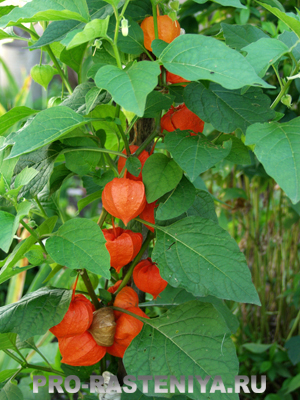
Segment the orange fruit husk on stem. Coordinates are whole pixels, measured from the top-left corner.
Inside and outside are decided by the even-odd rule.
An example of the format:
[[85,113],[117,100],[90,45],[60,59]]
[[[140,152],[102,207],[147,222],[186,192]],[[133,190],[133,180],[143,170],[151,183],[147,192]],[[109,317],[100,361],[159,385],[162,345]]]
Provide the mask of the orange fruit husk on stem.
[[146,206],[145,188],[143,182],[139,181],[135,181],[125,178],[115,178],[105,186],[102,195],[102,200],[104,208],[113,216],[122,220],[125,225],[140,214]]
[[[127,286],[126,286],[117,294],[113,304],[114,307],[118,307],[124,309],[128,309],[133,307],[137,307],[139,303],[139,299],[137,293],[131,287]],[[118,311],[115,310],[114,313],[117,320],[122,314],[122,312]]]
[[117,281],[114,285],[107,289],[108,291],[109,292],[113,294],[117,291],[122,282],[122,280],[118,280],[120,281]]
[[104,357],[106,353],[106,347],[100,346],[98,345],[90,333],[86,331],[83,334],[67,338],[59,338],[59,347],[62,357],[61,362],[73,366],[88,366],[93,365],[100,361]]
[[[139,334],[143,327],[143,322],[139,320],[134,317],[124,313],[121,313],[121,316],[116,320],[117,325],[114,340],[114,344],[110,347],[107,348],[107,352],[112,355],[118,357],[123,357],[125,352],[127,348],[130,344],[133,339]],[[150,318],[138,307],[133,307],[128,309],[128,311],[145,318]]]
[[[162,16],[157,16],[159,39],[160,39],[170,44],[174,39],[180,35],[180,26],[177,20],[174,22],[167,14]],[[141,24],[142,29],[144,34],[144,45],[147,50],[152,51],[152,47],[151,46],[152,42],[155,38],[154,26],[153,17],[152,16],[145,18]]]
[[[136,181],[141,181],[142,179],[142,169],[145,163],[149,156],[149,154],[147,151],[143,150],[141,154],[138,157],[141,163],[141,170],[140,174],[137,177],[131,174],[127,171],[126,177],[129,179]],[[118,169],[119,175],[123,169],[124,168],[126,163],[126,159],[124,157],[120,157],[118,161]],[[135,145],[130,145],[132,146],[129,146],[131,154],[135,153],[138,149],[140,147]],[[126,149],[125,149],[121,152],[126,155]]]
[[194,135],[203,132],[204,125],[204,121],[202,120],[195,114],[187,108],[185,104],[182,104],[175,108],[172,106],[168,112],[161,118],[161,132],[165,131],[172,132],[177,129],[182,130],[191,130],[195,133],[190,135]]
[[[147,203],[143,211],[142,212],[139,216],[142,220],[155,224],[154,211],[154,210],[157,206],[156,201],[152,203]],[[154,228],[146,224],[144,224],[147,228],[153,232],[154,232]]]
[[165,280],[161,278],[159,270],[156,264],[152,262],[151,258],[146,258],[148,259],[142,261],[134,268],[133,275],[133,279],[137,287],[144,292],[149,293],[156,299],[159,294],[166,288],[167,284]]
[[[166,73],[166,81],[169,83],[174,84],[178,83],[191,82],[183,78],[178,75],[172,73],[168,71]],[[184,87],[187,85],[181,85]]]
[[143,237],[141,233],[137,233],[117,227],[112,229],[103,229],[102,231],[106,240],[107,240],[106,247],[109,253],[111,258],[110,263],[113,268],[119,273],[122,267],[127,264],[134,259],[142,247]]

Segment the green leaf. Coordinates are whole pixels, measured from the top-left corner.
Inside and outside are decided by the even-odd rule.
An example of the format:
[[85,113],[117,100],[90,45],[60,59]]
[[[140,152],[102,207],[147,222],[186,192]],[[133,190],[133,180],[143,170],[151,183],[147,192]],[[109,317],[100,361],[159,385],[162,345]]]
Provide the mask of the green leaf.
[[269,36],[260,29],[255,26],[251,25],[233,25],[224,23],[220,23],[224,34],[225,40],[227,45],[237,50],[241,50],[241,49],[249,44],[258,40],[262,38],[268,38]]
[[167,220],[179,216],[186,211],[193,205],[195,198],[196,190],[192,183],[191,183],[184,175],[181,180],[177,186],[159,206],[156,213],[157,220]]
[[8,252],[14,237],[16,231],[18,227],[18,225],[15,220],[15,216],[9,213],[4,211],[0,211],[0,229],[1,233],[0,240],[0,247],[3,251],[7,253]]
[[125,16],[126,18],[130,17],[133,19],[137,22],[141,21],[147,17],[152,15],[152,5],[150,0],[143,0],[142,2],[139,0],[131,0],[128,5],[126,9]]
[[101,68],[96,75],[95,80],[96,85],[109,91],[115,102],[122,106],[128,111],[134,112],[138,116],[142,117],[144,113],[147,95],[154,89],[157,84],[157,77],[160,73],[160,69],[158,63],[147,61],[142,61],[134,64],[127,70],[123,70],[111,65],[108,65]]
[[287,349],[288,355],[293,365],[297,365],[300,361],[300,336],[295,336],[291,338],[285,343],[285,348]]
[[[4,382],[8,379],[12,377],[15,373],[16,371],[17,373],[18,369],[6,369],[8,370],[1,371],[0,374],[0,383]],[[8,398],[4,399],[7,400],[7,399]]]
[[250,153],[249,149],[245,146],[241,140],[236,137],[232,135],[221,134],[215,142],[217,145],[221,145],[226,141],[230,140],[232,141],[232,145],[231,150],[229,154],[225,159],[239,165],[247,165],[251,164],[251,160]]
[[205,218],[210,219],[217,223],[218,223],[218,218],[216,214],[214,203],[214,201],[210,193],[204,190],[197,190],[195,199],[193,205],[186,211],[185,216],[199,216]]
[[118,46],[121,51],[125,53],[130,54],[139,55],[145,51],[144,48],[144,36],[143,31],[139,25],[139,24],[134,21],[131,18],[129,21],[129,31],[127,36],[123,36],[122,34],[119,34],[118,41]]
[[261,354],[267,351],[272,345],[273,344],[269,344],[251,343],[242,344],[244,345],[242,346],[251,352],[257,354]]
[[[168,386],[170,382],[170,376],[174,376],[179,380],[182,375],[185,377],[194,376],[194,393],[189,393],[189,397],[193,399],[205,398],[200,393],[200,385],[196,382],[195,375],[204,377],[210,376],[206,389],[209,393],[214,377],[220,374],[225,387],[234,387],[234,379],[238,369],[238,362],[235,352],[235,348],[230,336],[230,332],[219,314],[211,304],[191,301],[180,306],[173,308],[158,318],[143,320],[144,326],[141,332],[131,343],[123,359],[127,373],[131,375],[150,375],[153,380],[149,380],[149,389],[147,396],[155,394],[154,384],[154,376],[161,375],[167,376]],[[142,391],[142,381],[137,381],[138,388]],[[236,395],[225,397],[236,400]],[[221,398],[218,393],[213,399]],[[196,347],[195,343],[202,343]],[[175,363],[174,360],[181,360]]]
[[54,75],[58,73],[52,66],[48,65],[36,65],[34,66],[33,66],[30,73],[33,80],[45,88],[45,90],[46,90]]
[[1,390],[0,395],[0,400],[22,400],[24,399],[23,395],[21,391],[17,385],[13,383],[9,380],[4,386]]
[[86,175],[90,172],[94,170],[101,158],[101,153],[93,151],[85,150],[76,150],[76,147],[98,148],[97,144],[89,138],[69,138],[62,142],[69,147],[64,151],[73,150],[69,152],[65,152],[66,166],[69,170],[81,176]]
[[246,60],[251,64],[257,74],[261,77],[265,75],[269,67],[281,58],[285,53],[289,52],[289,48],[281,41],[277,39],[269,38],[263,38],[255,42],[248,45],[241,49],[247,53]]
[[48,329],[62,321],[71,301],[72,291],[70,290],[52,289],[44,287],[34,292],[27,294],[18,301],[0,308],[0,332],[2,333],[13,332],[19,334],[21,340],[27,339],[35,335],[41,335],[47,332]]
[[15,179],[14,182],[14,186],[15,188],[19,188],[21,186],[27,185],[28,183],[32,181],[32,180],[39,172],[34,169],[35,168],[29,168],[27,165],[26,168],[22,170],[19,174],[17,174]]
[[[191,81],[202,79],[209,80],[218,83],[228,89],[237,89],[248,85],[272,88],[272,87],[257,76],[254,69],[240,53],[228,47],[220,41],[214,38],[201,35],[188,34],[181,35],[171,42],[161,54],[160,59],[167,70],[184,78]],[[238,75],[235,71],[239,71]]]
[[[17,262],[24,257],[25,253],[30,250],[31,247],[35,244],[36,240],[35,236],[31,236],[19,243],[5,260],[0,262],[0,266],[2,267],[0,271],[0,284],[2,283],[26,269],[32,268],[32,265],[25,268],[14,268]],[[48,233],[51,233],[53,230],[57,221],[57,216],[53,216],[44,221],[40,227],[36,231],[37,235],[41,236]]]
[[[91,121],[78,114],[69,108],[67,107],[61,106],[44,110],[39,113],[30,124],[18,131],[11,134],[7,137],[4,145],[8,146],[13,144],[14,146],[7,160],[23,154],[29,153],[54,141],[71,131]],[[52,123],[49,125],[49,120]]]
[[141,163],[139,159],[135,157],[129,157],[126,161],[126,162],[125,166],[129,173],[137,177],[140,173],[142,168]]
[[81,71],[80,70],[84,57],[86,50],[87,46],[85,43],[81,45],[74,48],[70,50],[65,49],[61,52],[59,57],[61,62],[65,63],[66,64],[73,69],[77,74]]
[[104,19],[95,19],[90,22],[86,24],[83,31],[76,34],[71,41],[67,46],[67,50],[69,50],[84,43],[88,42],[97,38],[105,37],[107,32],[109,20],[110,16],[108,16]]
[[143,169],[143,182],[145,186],[147,202],[151,203],[159,198],[176,187],[180,181],[183,173],[181,169],[174,160],[161,153],[157,153],[150,156],[145,163]]
[[[299,39],[295,33],[293,32],[285,31],[280,35],[279,34],[278,39],[284,43],[289,48],[296,59],[298,62],[300,59],[300,46]],[[299,42],[298,43],[298,44],[295,43]]]
[[[48,25],[42,36],[40,37],[38,41],[33,44],[30,48],[35,49],[48,45],[54,42],[58,42],[64,39],[67,35],[69,33],[75,30],[81,30],[85,27],[84,23],[72,20],[65,21],[55,21]],[[87,0],[87,2],[91,18],[91,20],[96,19],[104,19],[108,16],[113,15],[113,8],[108,4],[103,1],[99,0]]]
[[50,256],[59,264],[64,265],[71,269],[86,269],[97,274],[100,274],[107,279],[110,279],[110,257],[105,245],[106,241],[102,232],[98,225],[94,222],[90,220],[80,219],[74,219],[68,221],[59,228],[57,232],[46,241],[46,248]]
[[92,82],[84,82],[76,87],[73,93],[63,101],[60,105],[60,107],[65,106],[70,108],[75,111],[81,113],[79,114],[84,114],[85,112],[85,108],[86,96],[89,91],[94,88],[96,88],[95,84]]
[[[162,398],[158,398],[154,393],[154,396],[149,396],[145,394],[144,394],[138,390],[137,390],[133,393],[128,393],[122,392],[121,399],[122,400],[157,400]],[[186,396],[184,395],[177,395],[171,397],[174,400],[188,400]]]
[[102,98],[102,95],[100,99],[99,97],[101,93],[102,91],[102,90],[96,87],[92,87],[86,94],[85,97],[86,109],[85,113],[88,114],[99,104],[99,99],[101,102]]
[[174,287],[182,287],[196,296],[212,295],[219,298],[241,302],[247,302],[255,304],[260,304],[258,296],[251,280],[251,275],[244,256],[240,251],[237,244],[228,233],[211,220],[199,217],[188,217],[166,227],[157,226],[157,241],[152,254],[153,261],[157,262],[159,267],[162,278],[169,282]]
[[86,22],[90,19],[89,15],[87,5],[85,0],[51,0],[50,2],[46,2],[43,0],[33,0],[26,4],[21,8],[15,8],[7,15],[0,18],[0,27],[13,26],[17,25],[21,23],[45,21],[66,20],[71,19]]
[[114,6],[115,7],[117,7],[118,3],[119,5],[120,0],[104,0],[105,2],[110,4]]
[[145,302],[138,305],[141,307],[150,307],[154,306],[161,307],[167,307],[169,308],[177,306],[196,299],[201,302],[206,303],[211,303],[223,318],[226,324],[233,334],[236,332],[239,326],[239,322],[236,316],[231,313],[231,312],[223,301],[213,296],[196,297],[189,293],[185,290],[180,288],[173,288],[172,286],[168,285],[164,291],[160,293],[159,297],[155,300]]
[[291,30],[295,32],[299,39],[300,37],[300,21],[296,19],[296,15],[295,14],[295,18],[287,15],[285,12],[281,11],[277,8],[271,6],[265,3],[257,1],[258,5],[259,4],[270,12],[286,24]]
[[225,133],[230,133],[234,131],[239,127],[244,133],[248,126],[258,122],[267,122],[271,120],[275,117],[275,111],[270,109],[270,98],[264,94],[262,90],[258,88],[249,88],[245,94],[241,94],[241,90],[228,90],[217,84],[211,83],[207,89],[201,82],[193,82],[184,89],[184,101],[187,107],[204,121],[212,124],[215,129]]
[[36,266],[40,266],[41,264],[45,262],[44,254],[43,250],[40,245],[34,245],[25,255],[31,265]]
[[19,106],[21,107],[15,107],[0,117],[0,136],[4,133],[11,127],[18,122],[23,120],[27,118],[32,115],[39,113],[39,111],[30,109],[30,108],[23,106]]
[[[219,4],[225,7],[233,7],[245,9],[247,8],[245,6],[241,4],[239,0],[210,0],[213,1],[215,3]],[[194,0],[196,3],[203,4],[207,2],[209,0]]]
[[24,399],[25,400],[49,400],[51,399],[50,395],[49,390],[47,386],[39,387],[38,392],[39,393],[33,393],[33,387],[31,375],[26,377],[23,377],[20,381],[18,386],[19,388],[22,392]]
[[142,116],[145,118],[155,118],[159,112],[163,110],[167,110],[170,108],[174,101],[175,97],[168,94],[164,94],[160,92],[156,91],[152,91],[147,97],[144,115]]
[[247,130],[245,145],[255,145],[254,152],[258,159],[263,165],[266,171],[278,184],[286,193],[294,204],[300,200],[300,154],[299,150],[300,146],[300,116],[285,123],[274,122],[266,124],[255,124],[250,126]]
[[104,190],[98,190],[100,191],[95,192],[90,195],[89,195],[84,198],[79,200],[77,204],[78,208],[78,213],[80,213],[85,207],[91,203],[96,200],[100,200],[102,195],[102,191]]
[[225,142],[223,147],[210,142],[204,135],[199,134],[196,136],[190,136],[190,131],[177,131],[179,130],[166,134],[165,143],[167,149],[172,155],[177,164],[186,172],[189,178],[193,181],[201,174],[213,166],[218,162],[227,157],[231,149],[231,142]]
[[59,143],[53,143],[53,144],[45,146],[29,154],[22,155],[19,159],[15,167],[14,172],[14,176],[18,175],[26,168],[34,168],[38,173],[30,182],[21,189],[19,193],[19,197],[33,197],[39,194],[44,188],[48,182],[53,170],[54,164],[56,159],[58,155],[62,149],[62,145]]
[[0,334],[0,348],[1,350],[10,349],[15,349],[16,347],[16,342],[17,334],[15,333],[3,333],[5,334]]

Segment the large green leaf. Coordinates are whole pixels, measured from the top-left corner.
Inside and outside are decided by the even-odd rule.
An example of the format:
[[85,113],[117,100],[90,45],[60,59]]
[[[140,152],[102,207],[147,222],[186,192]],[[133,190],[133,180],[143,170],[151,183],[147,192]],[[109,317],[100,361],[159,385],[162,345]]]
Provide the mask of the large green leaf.
[[249,85],[249,86],[272,87],[257,76],[254,69],[240,53],[228,47],[220,41],[214,38],[207,36],[186,34],[178,37],[167,46],[161,53],[159,58],[167,70],[184,78],[191,81],[200,79],[209,80],[218,83],[228,89],[237,89]]
[[40,111],[30,109],[30,108],[23,106],[19,106],[21,107],[15,107],[0,117],[0,135],[3,135],[2,134],[16,123],[25,119],[32,115],[36,114]]
[[56,107],[47,109],[42,111],[36,116],[32,122],[20,130],[9,135],[6,139],[4,146],[14,145],[8,159],[24,154],[29,153],[46,145],[53,142],[62,136],[75,129],[91,121],[91,119],[85,118],[69,108],[64,106],[60,107]]
[[229,309],[223,301],[213,296],[196,297],[189,293],[185,290],[180,288],[175,288],[169,285],[168,285],[164,291],[160,293],[159,297],[155,300],[145,302],[138,305],[141,307],[150,307],[154,306],[171,308],[185,303],[196,299],[199,301],[206,303],[211,303],[223,318],[231,332],[234,333],[236,332],[239,326],[239,322],[236,316],[232,314]]
[[[32,268],[32,265],[25,268],[14,268],[16,264],[20,259],[24,257],[24,256],[36,242],[36,238],[33,236],[31,236],[24,240],[18,244],[5,260],[0,262],[0,267],[2,267],[0,271],[0,284],[6,281],[12,277],[18,274],[26,269]],[[44,234],[51,233],[55,226],[57,219],[56,215],[45,220],[42,225],[38,229],[37,227],[36,233],[40,236]]]
[[109,16],[104,19],[95,19],[90,22],[85,26],[83,31],[76,34],[71,41],[67,46],[68,51],[69,50],[84,43],[88,42],[99,37],[105,37],[106,35],[107,30],[109,21]]
[[[228,7],[245,8],[243,9],[247,8],[245,6],[241,4],[239,0],[211,0],[214,2],[223,6]],[[196,3],[203,4],[207,2],[209,0],[194,0]]]
[[167,197],[159,206],[156,213],[157,220],[166,220],[180,216],[184,212],[188,210],[193,204],[195,199],[196,190],[192,183],[184,176],[183,176],[181,180],[174,190],[170,193],[169,193]]
[[241,49],[249,44],[258,40],[262,38],[268,38],[269,36],[260,29],[255,26],[251,25],[233,25],[224,23],[220,23],[224,34],[225,40],[227,45],[237,50],[241,50]]
[[9,380],[4,386],[1,390],[0,395],[0,400],[22,400],[24,399],[23,395],[21,391],[17,385],[11,382],[11,380]]
[[231,142],[225,142],[223,146],[216,145],[208,140],[204,135],[190,136],[190,131],[177,131],[179,130],[166,134],[165,143],[167,149],[172,155],[174,159],[178,164],[187,174],[189,178],[193,181],[199,176],[199,174],[204,172],[226,157],[230,153],[231,147]]
[[27,339],[35,335],[41,335],[47,332],[48,329],[57,324],[62,320],[69,306],[71,300],[72,290],[52,289],[45,287],[26,295],[19,301],[0,308],[0,332],[2,333],[13,332],[19,334],[21,340]]
[[146,192],[147,202],[152,203],[166,193],[170,191],[176,187],[180,181],[182,177],[183,172],[174,160],[161,153],[157,153],[150,156],[144,165],[143,170],[143,181],[145,186]]
[[115,102],[116,102],[127,110],[132,112],[141,117],[144,113],[147,95],[154,89],[157,84],[157,78],[160,73],[160,69],[158,63],[147,61],[143,61],[133,64],[129,69],[123,70],[111,65],[103,66],[98,72],[95,77],[95,82],[98,87],[109,91]]
[[254,124],[247,129],[246,140],[245,145],[255,145],[254,151],[257,157],[264,167],[267,173],[276,180],[279,186],[283,189],[294,204],[300,200],[300,116],[285,123],[280,123],[276,122],[265,124]]
[[212,295],[223,299],[260,304],[258,296],[251,280],[251,275],[244,256],[240,251],[238,246],[228,233],[211,220],[200,217],[188,217],[165,227],[157,226],[157,241],[152,254],[152,259],[157,262],[160,270],[161,276],[174,287],[182,287],[196,296]]
[[295,32],[299,39],[300,37],[300,21],[296,19],[296,15],[295,14],[295,18],[286,14],[286,13],[282,11],[277,8],[273,7],[266,3],[257,1],[258,5],[259,4],[269,11],[273,14],[288,26],[291,30]]
[[193,82],[185,88],[184,95],[184,101],[188,108],[206,122],[211,123],[215,129],[225,133],[230,133],[234,131],[238,128],[245,132],[247,127],[252,124],[258,122],[266,122],[272,120],[275,116],[275,111],[270,109],[270,98],[264,94],[262,90],[258,88],[250,88],[245,94],[241,94],[241,90],[228,90],[217,84],[211,83],[207,89],[201,82]]
[[196,191],[196,196],[194,201],[191,207],[185,212],[185,216],[199,216],[205,218],[211,219],[218,224],[218,220],[215,209],[214,202],[213,198],[209,192],[200,189]]
[[86,22],[90,19],[86,1],[87,0],[50,0],[46,2],[43,0],[33,0],[26,4],[21,8],[15,8],[7,15],[0,18],[0,27],[12,26],[27,22],[51,21],[58,20],[67,20],[71,19]]
[[46,248],[50,256],[58,263],[66,266],[71,269],[86,269],[97,274],[99,274],[108,279],[110,278],[110,257],[105,245],[106,241],[102,232],[98,225],[94,221],[83,219],[74,219],[68,221],[59,228],[57,232],[46,241]]
[[[170,377],[175,376],[179,381],[183,375],[187,385],[187,376],[194,376],[194,392],[187,395],[193,399],[218,399],[235,400],[239,397],[234,394],[209,393],[215,375],[221,376],[225,387],[234,387],[234,379],[238,369],[238,362],[235,352],[235,348],[230,336],[230,332],[220,315],[211,304],[191,301],[180,306],[173,308],[159,318],[149,319],[143,319],[144,326],[141,332],[131,343],[123,359],[127,373],[134,376],[140,375],[144,376],[149,375],[153,380],[149,380],[149,390],[147,395],[155,395],[154,376],[162,375],[167,376],[168,388],[170,383]],[[207,376],[211,376],[206,387],[207,394],[201,394],[199,383],[196,383],[196,376],[201,376],[203,380]],[[142,391],[142,381],[137,381],[138,388]],[[172,393],[164,396],[171,397]],[[179,393],[177,388],[175,394]]]
[[241,49],[247,53],[246,60],[250,63],[256,72],[262,78],[266,73],[269,67],[281,58],[285,54],[289,52],[288,46],[281,41],[277,39],[269,38],[263,38],[255,42],[248,45]]

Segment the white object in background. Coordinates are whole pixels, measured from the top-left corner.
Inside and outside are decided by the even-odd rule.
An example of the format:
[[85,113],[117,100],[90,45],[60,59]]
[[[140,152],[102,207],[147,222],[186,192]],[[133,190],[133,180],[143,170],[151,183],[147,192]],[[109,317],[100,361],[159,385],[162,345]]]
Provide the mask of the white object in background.
[[[106,394],[99,393],[99,400],[121,400],[121,392],[120,394],[116,388],[116,391],[113,393],[104,393]],[[114,377],[114,379],[117,379],[115,375],[114,375],[108,371],[105,371],[102,375],[104,379],[104,390],[106,391],[110,383],[112,377]],[[118,385],[119,390],[120,389],[120,385]],[[114,384],[111,386],[115,386]]]
[[2,5],[0,6],[17,6],[21,7],[23,6],[28,2],[30,1],[26,0],[6,0],[0,4]]

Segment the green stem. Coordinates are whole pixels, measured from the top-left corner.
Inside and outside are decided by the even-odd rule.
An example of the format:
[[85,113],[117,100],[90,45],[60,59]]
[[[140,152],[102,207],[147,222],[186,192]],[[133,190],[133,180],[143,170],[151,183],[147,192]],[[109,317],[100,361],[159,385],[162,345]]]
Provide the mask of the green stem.
[[122,9],[121,13],[119,17],[121,18],[119,19],[123,18],[124,15],[128,5],[129,5],[130,0],[126,0],[126,1]]
[[[275,109],[278,104],[283,96],[285,95],[288,89],[292,82],[292,79],[289,79],[281,88],[280,92],[272,104],[270,108],[273,109]],[[297,64],[291,74],[291,76],[293,76],[298,72],[299,66],[298,64]]]
[[[127,155],[128,156],[130,156],[131,152],[130,153],[129,143],[126,136],[124,131],[123,128],[119,125],[117,125],[119,131],[124,142],[125,147]],[[119,118],[120,116],[120,105],[116,104],[115,118]]]
[[45,219],[48,219],[48,217],[45,211],[38,198],[38,196],[35,196],[35,200],[38,206],[38,207],[40,210]]
[[144,150],[145,150],[148,145],[158,136],[159,136],[159,133],[155,130],[152,134],[147,137],[147,138],[141,145],[134,154],[135,156],[139,156],[142,152]]
[[13,359],[21,365],[23,364],[23,361],[16,356],[10,351],[6,349],[4,349],[3,352]]
[[106,153],[105,156],[105,158],[107,162],[113,171],[117,174],[118,174],[118,170],[115,164],[111,158],[109,154]]
[[22,367],[16,371],[10,379],[11,382],[14,378],[15,380],[15,377],[25,368],[23,367]]
[[126,274],[122,281],[122,282],[118,289],[116,293],[117,294],[124,288],[130,279],[132,275],[134,269],[136,265],[137,265],[148,246],[150,242],[154,237],[154,234],[150,231],[149,230],[147,237],[142,246],[139,252],[135,258],[132,262],[129,269]]
[[75,151],[87,151],[104,153],[116,155],[120,157],[128,158],[127,157],[127,155],[123,154],[123,153],[110,150],[104,148],[88,147],[78,147],[74,148],[68,148],[61,151],[60,154],[62,154]]
[[52,368],[45,367],[37,365],[29,364],[27,364],[26,367],[29,368],[30,368],[43,371],[52,373],[65,377],[65,374],[63,372],[56,370]]
[[100,228],[101,229],[106,218],[108,214],[108,212],[103,208],[105,207],[102,207],[102,211],[100,215],[99,219],[97,223]]
[[22,220],[20,220],[20,222],[27,231],[31,233],[32,236],[36,238],[44,253],[47,254],[47,253],[46,249],[44,245],[34,230],[33,230]]
[[153,2],[152,5],[152,9],[153,17],[154,27],[155,39],[159,39],[158,23],[157,20],[157,5],[156,7],[155,2]]
[[96,309],[96,310],[100,308],[100,304],[94,290],[89,277],[86,270],[84,268],[80,273],[85,285],[94,305]]
[[139,117],[137,116],[135,116],[132,120],[125,133],[125,135],[129,135],[131,130],[137,121],[138,121]]

